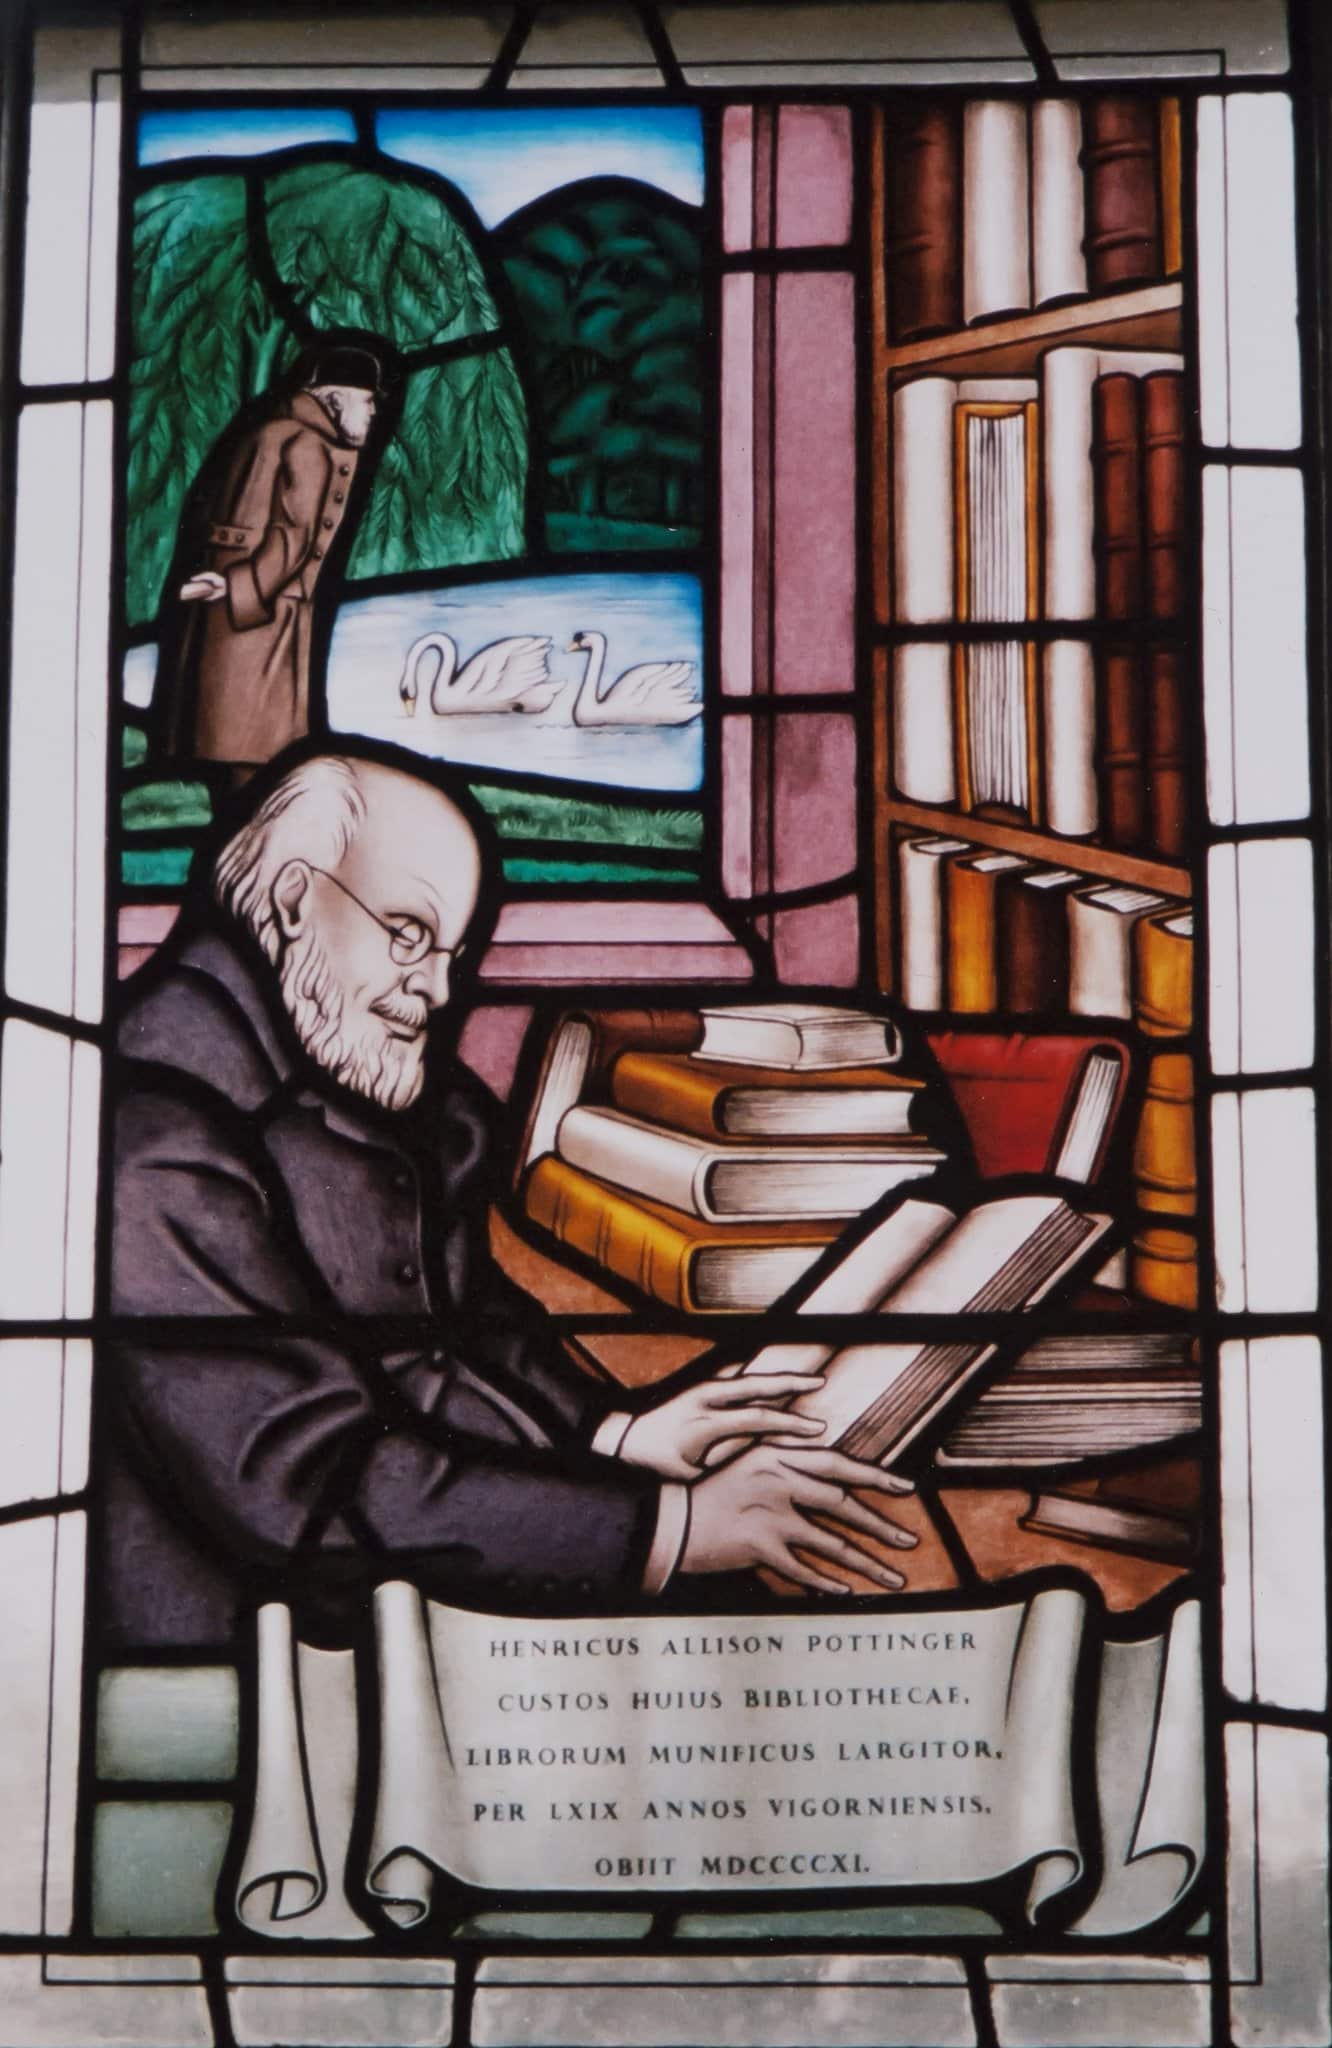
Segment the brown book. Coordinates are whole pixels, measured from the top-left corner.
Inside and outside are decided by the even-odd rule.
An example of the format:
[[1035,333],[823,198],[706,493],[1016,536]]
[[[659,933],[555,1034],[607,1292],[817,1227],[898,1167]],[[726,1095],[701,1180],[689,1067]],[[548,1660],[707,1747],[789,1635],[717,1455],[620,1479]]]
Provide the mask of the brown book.
[[1135,1232],[1130,1252],[1130,1282],[1132,1290],[1139,1297],[1177,1308],[1194,1309],[1198,1303],[1198,1263],[1196,1238],[1192,1232],[1175,1228],[1150,1226]]
[[1141,666],[1138,650],[1130,646],[1108,647],[1099,651],[1099,743],[1097,753],[1098,786],[1104,837],[1110,846],[1135,849],[1144,843],[1146,823],[1146,803]]
[[524,1205],[530,1221],[642,1293],[687,1312],[754,1311],[765,1309],[799,1280],[844,1226],[836,1223],[805,1222],[711,1224],[650,1199],[614,1189],[549,1154],[538,1159],[526,1182]]
[[612,1101],[624,1113],[704,1138],[857,1139],[906,1135],[925,1083],[881,1067],[849,1067],[801,1072],[756,1066],[737,1073],[737,1067],[688,1054],[630,1050],[616,1059],[611,1078]]
[[1188,907],[1173,906],[1141,917],[1134,930],[1134,1016],[1141,1031],[1152,1037],[1180,1037],[1192,1029],[1193,999],[1193,913]]
[[1092,458],[1094,483],[1094,540],[1097,580],[1097,609],[1100,617],[1116,620],[1136,619],[1142,614],[1144,591],[1143,435],[1142,380],[1125,372],[1098,377],[1093,388]]
[[517,1155],[516,1182],[536,1159],[553,1150],[560,1117],[584,1098],[608,1100],[608,1075],[616,1056],[630,1046],[686,1051],[699,1043],[702,1027],[698,1011],[643,1006],[569,1011],[558,1020],[547,1043]]
[[1187,1562],[1197,1556],[1201,1515],[1201,1470],[1197,1457],[1176,1457],[1130,1472],[1068,1481],[1035,1497],[1020,1526],[1030,1531],[1126,1551],[1168,1563]]
[[1182,271],[1183,251],[1182,184],[1182,125],[1180,101],[1172,95],[1161,99],[1159,111],[1159,157],[1162,230],[1162,267],[1165,278],[1177,276]]
[[893,340],[900,344],[961,327],[961,108],[945,101],[907,102],[887,118],[887,246],[890,324]]
[[998,1008],[997,935],[997,886],[1000,876],[1014,873],[1031,865],[1015,854],[983,853],[947,862],[945,877],[947,898],[946,979],[948,1008],[960,1012],[987,1012]]
[[1156,1053],[1149,1062],[1144,1096],[1135,1142],[1133,1163],[1139,1209],[1172,1217],[1192,1217],[1197,1210],[1197,1174],[1194,1134],[1194,1084],[1192,1059],[1186,1053]]
[[1187,474],[1185,438],[1185,396],[1183,374],[1175,369],[1152,372],[1140,382],[1142,457],[1142,505],[1145,570],[1146,610],[1153,619],[1176,620],[1183,614],[1187,598],[1186,551]]
[[1085,184],[1086,234],[1084,240],[1089,289],[1096,294],[1154,280],[1163,275],[1162,232],[1158,163],[1159,119],[1156,101],[1146,96],[1105,94],[1089,100],[1084,106],[1082,160]]
[[1180,648],[1159,646],[1147,649],[1146,658],[1144,777],[1147,834],[1153,848],[1166,857],[1181,858],[1188,854],[1190,839],[1190,807],[1188,747],[1188,720],[1185,699],[1186,656]]
[[1086,878],[1068,869],[1047,868],[999,875],[997,890],[997,972],[1000,1009],[1019,1014],[1041,1014],[1067,1008],[1069,984],[1068,890],[1081,885]]

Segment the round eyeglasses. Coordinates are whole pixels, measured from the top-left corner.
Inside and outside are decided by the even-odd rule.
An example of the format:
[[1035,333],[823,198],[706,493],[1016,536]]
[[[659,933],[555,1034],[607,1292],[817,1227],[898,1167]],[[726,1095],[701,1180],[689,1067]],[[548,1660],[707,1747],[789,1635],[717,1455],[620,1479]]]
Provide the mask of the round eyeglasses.
[[310,863],[313,872],[325,878],[388,935],[390,957],[398,966],[409,967],[421,964],[434,954],[443,955],[452,961],[460,957],[464,949],[462,945],[453,948],[432,944],[429,928],[421,920],[406,914],[399,914],[390,919],[379,915],[334,875]]

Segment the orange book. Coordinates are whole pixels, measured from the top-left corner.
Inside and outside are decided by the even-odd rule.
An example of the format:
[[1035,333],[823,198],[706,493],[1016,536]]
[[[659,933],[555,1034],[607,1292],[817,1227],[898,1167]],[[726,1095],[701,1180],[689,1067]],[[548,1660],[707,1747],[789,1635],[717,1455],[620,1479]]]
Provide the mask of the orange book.
[[800,1072],[755,1066],[744,1069],[676,1052],[629,1050],[616,1058],[610,1087],[615,1106],[631,1115],[701,1137],[853,1139],[906,1135],[922,1082],[879,1067],[851,1067]]
[[1027,867],[1031,864],[1012,854],[986,853],[946,863],[947,912],[947,1006],[955,1012],[990,1012],[998,1008],[997,933],[997,885],[999,876]]
[[768,1307],[809,1269],[843,1226],[819,1223],[710,1224],[645,1197],[619,1191],[549,1154],[537,1160],[526,1183],[525,1206],[528,1217],[563,1243],[642,1292],[686,1312],[753,1311]]
[[1156,1053],[1149,1063],[1144,1100],[1136,1136],[1134,1159],[1138,1206],[1145,1210],[1173,1216],[1193,1216],[1197,1206],[1197,1179],[1194,1134],[1194,1090],[1192,1061],[1186,1053]]
[[1191,1030],[1194,973],[1192,911],[1177,905],[1143,917],[1134,928],[1136,1021],[1144,1033],[1157,1037],[1182,1036]]
[[1138,1296],[1170,1306],[1191,1309],[1198,1305],[1198,1265],[1196,1240],[1191,1232],[1177,1229],[1152,1227],[1136,1233],[1132,1245],[1130,1267],[1131,1287]]

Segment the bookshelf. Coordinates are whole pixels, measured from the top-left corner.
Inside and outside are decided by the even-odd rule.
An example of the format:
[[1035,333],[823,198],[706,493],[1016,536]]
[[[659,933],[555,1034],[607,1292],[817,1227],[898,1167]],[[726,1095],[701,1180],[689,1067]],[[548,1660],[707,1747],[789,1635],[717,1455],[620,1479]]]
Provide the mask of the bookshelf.
[[[944,867],[999,854],[1085,878],[1072,894],[1110,885],[1163,898],[1186,921],[1193,893],[1187,823],[1189,692],[1196,689],[1196,637],[1189,598],[1191,510],[1197,485],[1182,440],[1191,308],[1179,233],[1180,110],[1167,96],[1156,103],[1157,139],[1135,154],[1155,166],[1156,262],[1110,283],[1093,265],[1093,247],[1123,239],[1127,187],[1092,190],[1118,149],[1095,146],[1086,108],[1080,146],[1064,159],[1061,193],[1078,195],[1085,286],[1052,294],[1032,311],[1007,312],[1022,292],[977,314],[964,224],[976,200],[962,124],[941,98],[936,118],[919,102],[905,119],[894,104],[873,110],[869,132],[870,526],[874,626],[870,659],[874,969],[882,993],[912,1000],[921,978],[907,966],[913,897],[902,897],[901,846],[916,839],[962,840],[973,853],[938,854],[942,960],[930,1008],[948,1011],[951,978],[969,943]],[[974,801],[968,769],[985,682],[967,696],[983,642],[1023,644],[1028,665],[1074,650],[1082,671],[1081,785],[1068,783],[1054,757],[1055,682],[1028,709],[1025,739],[1036,765],[1016,799]],[[1169,1256],[1196,1230],[1189,1176],[1145,1196],[1139,1176],[1150,1153],[1191,1154],[1180,1119],[1192,1116],[1191,1094],[1172,1111],[1156,1102],[1134,1141],[1133,1192]],[[1032,420],[1024,455],[1028,486],[996,512],[997,459],[963,445],[965,415],[1022,411]],[[1179,1005],[1164,1028],[1143,1021],[1135,929],[1128,946],[1134,981],[1130,1008],[1106,1011],[1133,1027],[1151,1083],[1190,1066],[1190,1020]],[[1027,238],[1028,287],[1034,298],[1044,249],[1037,231],[1035,129],[1027,137],[1033,204],[981,195],[1001,238]],[[1136,819],[1124,824],[1117,720],[1136,689]],[[1008,572],[1007,608],[972,611],[967,570],[988,533],[991,585]],[[1119,407],[1134,420],[1133,481],[1108,424],[1112,385],[1131,387]],[[1141,582],[1126,601],[1112,582],[1136,517]],[[1087,1001],[1070,993],[1066,1010],[1049,997],[1040,1018],[1048,1028],[1083,1024]],[[1159,419],[1170,400],[1169,486],[1147,470],[1165,441]],[[1068,593],[1070,505],[1086,572]],[[1169,589],[1148,588],[1153,545]],[[954,419],[952,475],[945,473],[945,420]],[[1071,821],[1068,788],[1080,788],[1084,820]],[[1024,892],[999,879],[996,902]],[[1054,788],[1066,793],[1062,815],[1049,804]],[[1071,474],[1077,486],[1071,499],[1057,494]],[[1084,376],[1070,413],[1067,393]]]

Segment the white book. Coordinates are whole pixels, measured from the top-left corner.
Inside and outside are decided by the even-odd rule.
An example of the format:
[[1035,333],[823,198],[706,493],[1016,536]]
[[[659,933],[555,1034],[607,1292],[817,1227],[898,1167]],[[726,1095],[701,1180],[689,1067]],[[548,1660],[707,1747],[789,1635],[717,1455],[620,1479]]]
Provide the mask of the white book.
[[912,801],[932,805],[951,804],[956,799],[956,755],[954,731],[952,649],[943,642],[906,644],[895,649],[893,671],[893,778],[899,792]]
[[1072,346],[1051,349],[1042,360],[1041,381],[1045,555],[1045,616],[1050,620],[1092,618],[1096,607],[1096,568],[1094,552],[1094,488],[1092,459],[1093,387],[1100,376],[1117,372],[1143,376],[1155,371],[1183,369],[1183,358],[1177,354],[1147,351],[1103,350]]
[[851,1065],[895,1063],[901,1056],[901,1040],[892,1020],[880,1014],[850,1007],[794,1002],[774,1002],[701,1009],[702,1036],[698,1051],[701,1058],[729,1063],[760,1065],[800,1071]]
[[1031,308],[1028,134],[1027,108],[1019,101],[977,100],[966,103],[963,118],[963,315],[965,323]]
[[[855,1262],[855,1280],[836,1287],[837,1268],[818,1289],[843,1312],[898,1314],[1004,1313],[1036,1304],[1079,1268],[1110,1228],[1110,1218],[1077,1210],[1057,1195],[1025,1195],[990,1200],[960,1215],[941,1204],[909,1198],[880,1223],[841,1263]],[[812,1388],[790,1404],[797,1413],[819,1417],[828,1425],[824,1442],[868,1461],[889,1462],[941,1414],[995,1352],[983,1339],[961,1337],[947,1342],[865,1342],[839,1348],[783,1345],[768,1346],[745,1367],[748,1372],[801,1369],[811,1372]],[[804,1312],[816,1308],[811,1295]]]
[[1096,832],[1099,814],[1095,757],[1097,716],[1094,655],[1087,642],[1060,640],[1045,647],[1042,691],[1045,811],[1049,828],[1057,834],[1079,838]]
[[893,397],[894,561],[894,604],[896,617],[903,622],[939,624],[952,620],[955,609],[953,446],[954,416],[958,388],[953,379],[927,376],[899,387]]
[[710,1222],[843,1219],[860,1214],[893,1188],[930,1173],[947,1155],[913,1138],[856,1143],[780,1145],[769,1142],[712,1141],[643,1121],[613,1109],[580,1105],[567,1111],[558,1127],[557,1150],[564,1162],[598,1179]]
[[899,858],[901,961],[901,999],[909,1010],[937,1010],[943,1007],[944,973],[944,864],[949,857],[967,852],[970,843],[959,839],[936,837],[902,841]]
[[1131,886],[1113,884],[1076,892],[1069,900],[1069,929],[1070,1009],[1074,1014],[1129,1019],[1132,1014],[1133,981],[1132,972],[1133,934],[1137,921],[1148,912],[1166,908],[1169,899]]
[[1083,248],[1085,197],[1081,165],[1082,123],[1080,103],[1071,99],[1038,99],[1031,108],[1032,175],[1032,281],[1034,306],[1087,294],[1088,287],[1086,263]]

